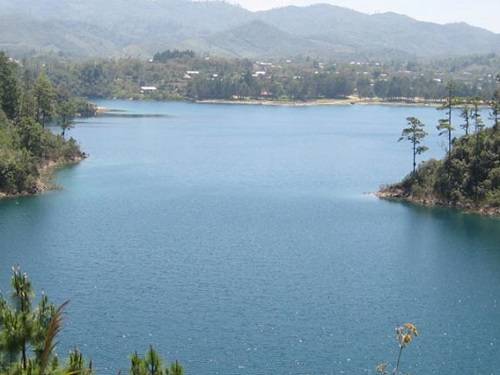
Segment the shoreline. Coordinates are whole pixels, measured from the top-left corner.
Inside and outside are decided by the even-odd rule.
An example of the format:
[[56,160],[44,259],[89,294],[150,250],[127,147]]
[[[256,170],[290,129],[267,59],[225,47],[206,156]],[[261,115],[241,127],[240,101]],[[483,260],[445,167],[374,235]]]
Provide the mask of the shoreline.
[[391,187],[383,188],[377,192],[373,193],[373,195],[382,200],[408,203],[414,205],[431,208],[439,208],[454,209],[466,214],[476,214],[485,217],[500,219],[500,207],[482,207],[469,204],[452,204],[434,197],[422,198],[418,198],[407,195],[403,189]]
[[[425,107],[436,108],[440,107],[443,103],[436,100],[415,99],[411,98],[407,100],[394,101],[379,99],[348,97],[343,99],[322,99],[298,100],[262,99],[207,99],[199,100],[187,98],[176,100],[152,100],[159,102],[177,102],[201,104],[230,105],[249,105],[272,106],[295,107],[326,106],[341,106],[364,105],[394,106],[397,107]],[[126,111],[100,106],[98,106],[96,112],[96,116],[103,115],[107,115],[126,116]],[[116,98],[105,99],[108,100],[116,100],[135,101],[140,102],[145,101],[149,101],[148,99]]]
[[292,100],[280,100],[258,99],[217,99],[195,100],[191,102],[199,104],[218,104],[241,105],[283,106],[294,107],[325,106],[341,106],[364,105],[404,106],[413,107],[413,106],[424,107],[438,107],[443,104],[436,101],[420,100],[415,99],[414,101],[388,101],[380,99],[362,99],[353,97],[342,99],[316,99],[300,101]]
[[[173,100],[165,99],[158,100],[152,99],[115,98],[105,99],[110,101],[117,100],[136,102],[146,102],[150,101],[162,103],[176,102],[185,103],[221,105],[273,106],[280,107],[298,107],[331,106],[352,106],[356,105],[365,106],[413,107],[440,108],[444,103],[438,100],[429,100],[417,98],[410,98],[406,100],[395,101],[371,98],[365,98],[349,97],[344,99],[315,99],[300,101],[302,100],[256,99],[209,99],[199,100],[187,98]],[[128,117],[125,111],[101,106],[97,106],[96,116],[107,116]],[[482,103],[478,108],[489,108],[486,104]],[[134,115],[130,117],[140,117],[140,115]]]
[[59,169],[78,164],[89,156],[84,153],[82,155],[76,158],[69,160],[49,161],[38,167],[39,175],[33,188],[33,191],[29,192],[26,191],[14,194],[10,194],[0,191],[0,201],[4,200],[35,196],[40,195],[49,191],[57,190],[59,187],[51,182],[54,177],[54,173]]

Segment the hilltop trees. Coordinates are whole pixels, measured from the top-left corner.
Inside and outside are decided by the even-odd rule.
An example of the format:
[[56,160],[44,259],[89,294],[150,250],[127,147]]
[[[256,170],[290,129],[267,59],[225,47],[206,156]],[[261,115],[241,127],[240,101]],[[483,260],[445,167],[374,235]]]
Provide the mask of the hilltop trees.
[[190,50],[181,50],[175,49],[173,50],[168,50],[161,52],[156,53],[153,58],[153,61],[159,63],[164,63],[168,61],[168,60],[177,59],[191,59],[195,57],[195,55],[194,51]]
[[408,127],[403,129],[401,137],[400,136],[399,141],[405,140],[410,142],[412,146],[413,166],[413,173],[415,173],[417,164],[416,161],[416,157],[421,154],[427,151],[428,149],[426,146],[422,145],[422,142],[427,135],[424,129],[425,125],[420,120],[415,117],[407,117]]

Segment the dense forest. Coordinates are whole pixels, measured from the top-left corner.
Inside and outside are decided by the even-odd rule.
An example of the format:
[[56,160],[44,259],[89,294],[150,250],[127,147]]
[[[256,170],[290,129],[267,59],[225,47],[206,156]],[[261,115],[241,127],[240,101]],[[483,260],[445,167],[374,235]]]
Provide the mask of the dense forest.
[[[413,170],[402,182],[382,188],[379,195],[384,198],[395,198],[423,204],[448,206],[500,216],[500,88],[498,88],[489,102],[490,108],[489,120],[482,118],[478,99],[460,100],[453,97],[453,88],[450,84],[448,98],[442,109],[446,111],[446,116],[436,125],[440,136],[446,136],[448,147],[446,157],[442,160],[430,160],[420,164],[417,169],[417,156],[426,152],[425,139],[428,134],[423,123],[414,117],[408,118],[408,127],[404,129],[400,140],[410,141],[413,160]],[[452,122],[452,111],[460,111],[461,124],[457,125]],[[456,138],[457,127],[464,133]],[[500,87],[500,75],[497,79]],[[490,123],[491,127],[486,126]]]
[[[5,54],[0,53],[0,196],[7,195],[32,194],[44,189],[47,185],[42,181],[43,173],[49,167],[77,161],[85,156],[74,139],[66,137],[66,133],[71,127],[75,117],[89,115],[95,112],[95,107],[83,99],[77,99],[63,87],[55,87],[47,76],[44,69],[33,71],[8,58]],[[58,126],[61,131],[51,131],[48,127]]]
[[[12,292],[10,301],[0,293],[0,374],[35,375],[68,374],[91,375],[95,372],[92,361],[86,359],[80,351],[76,348],[70,351],[68,359],[59,359],[56,352],[59,336],[63,328],[64,313],[69,301],[57,306],[50,301],[46,294],[42,294],[39,302],[35,304],[35,293],[31,282],[26,273],[21,272],[20,267],[13,267],[11,283]],[[169,367],[151,345],[144,357],[135,352],[130,358],[130,375],[182,375],[184,371],[182,366],[178,362],[174,362]]]
[[458,97],[478,97],[488,100],[493,95],[495,88],[495,75],[500,69],[500,57],[494,54],[423,62],[407,61],[384,62],[367,59],[348,61],[319,60],[309,58],[256,61],[247,59],[232,59],[196,54],[192,51],[168,50],[157,54],[149,60],[131,59],[102,59],[78,62],[55,56],[22,61],[33,70],[38,70],[43,66],[51,80],[57,85],[69,89],[74,96],[105,98],[152,99],[160,100],[171,99],[205,100],[210,99],[238,100],[253,99],[304,101],[317,99],[360,98],[377,99],[387,101],[410,102],[421,100],[442,101],[447,95],[446,82],[452,80],[456,82],[455,92]]

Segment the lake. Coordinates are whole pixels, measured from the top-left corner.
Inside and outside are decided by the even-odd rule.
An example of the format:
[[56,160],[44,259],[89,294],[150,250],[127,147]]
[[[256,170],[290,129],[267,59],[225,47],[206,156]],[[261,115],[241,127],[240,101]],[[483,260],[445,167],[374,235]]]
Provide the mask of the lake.
[[59,350],[62,357],[75,345],[92,358],[99,373],[114,374],[128,366],[128,356],[135,350],[143,353],[153,343],[168,360],[180,359],[188,374],[374,374],[378,362],[395,362],[397,351],[393,328],[405,322],[415,322],[422,334],[403,355],[402,369],[418,375],[499,374],[500,362],[500,221],[443,209],[431,209],[378,200],[371,195],[381,184],[399,181],[411,168],[410,144],[396,142],[407,117],[414,114],[428,124],[430,151],[424,158],[443,156],[445,139],[439,139],[434,128],[441,113],[432,108],[375,106],[283,107],[116,101],[103,101],[98,104],[139,116],[107,116],[84,120],[69,132],[91,156],[79,165],[59,171],[56,182],[63,188],[40,196],[0,202],[0,286],[8,290],[10,266],[18,263],[29,273],[38,291],[43,289],[58,303],[71,299]]

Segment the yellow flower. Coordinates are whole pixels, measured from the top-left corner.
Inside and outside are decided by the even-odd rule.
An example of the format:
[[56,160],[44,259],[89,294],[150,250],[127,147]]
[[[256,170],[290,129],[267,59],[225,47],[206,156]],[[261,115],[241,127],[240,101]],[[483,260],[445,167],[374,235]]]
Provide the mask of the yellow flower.
[[407,345],[411,343],[412,339],[412,338],[411,334],[406,334],[404,337],[403,341],[405,345]]
[[405,328],[409,330],[413,335],[418,336],[418,331],[415,325],[411,323],[407,323],[403,326],[405,326]]

